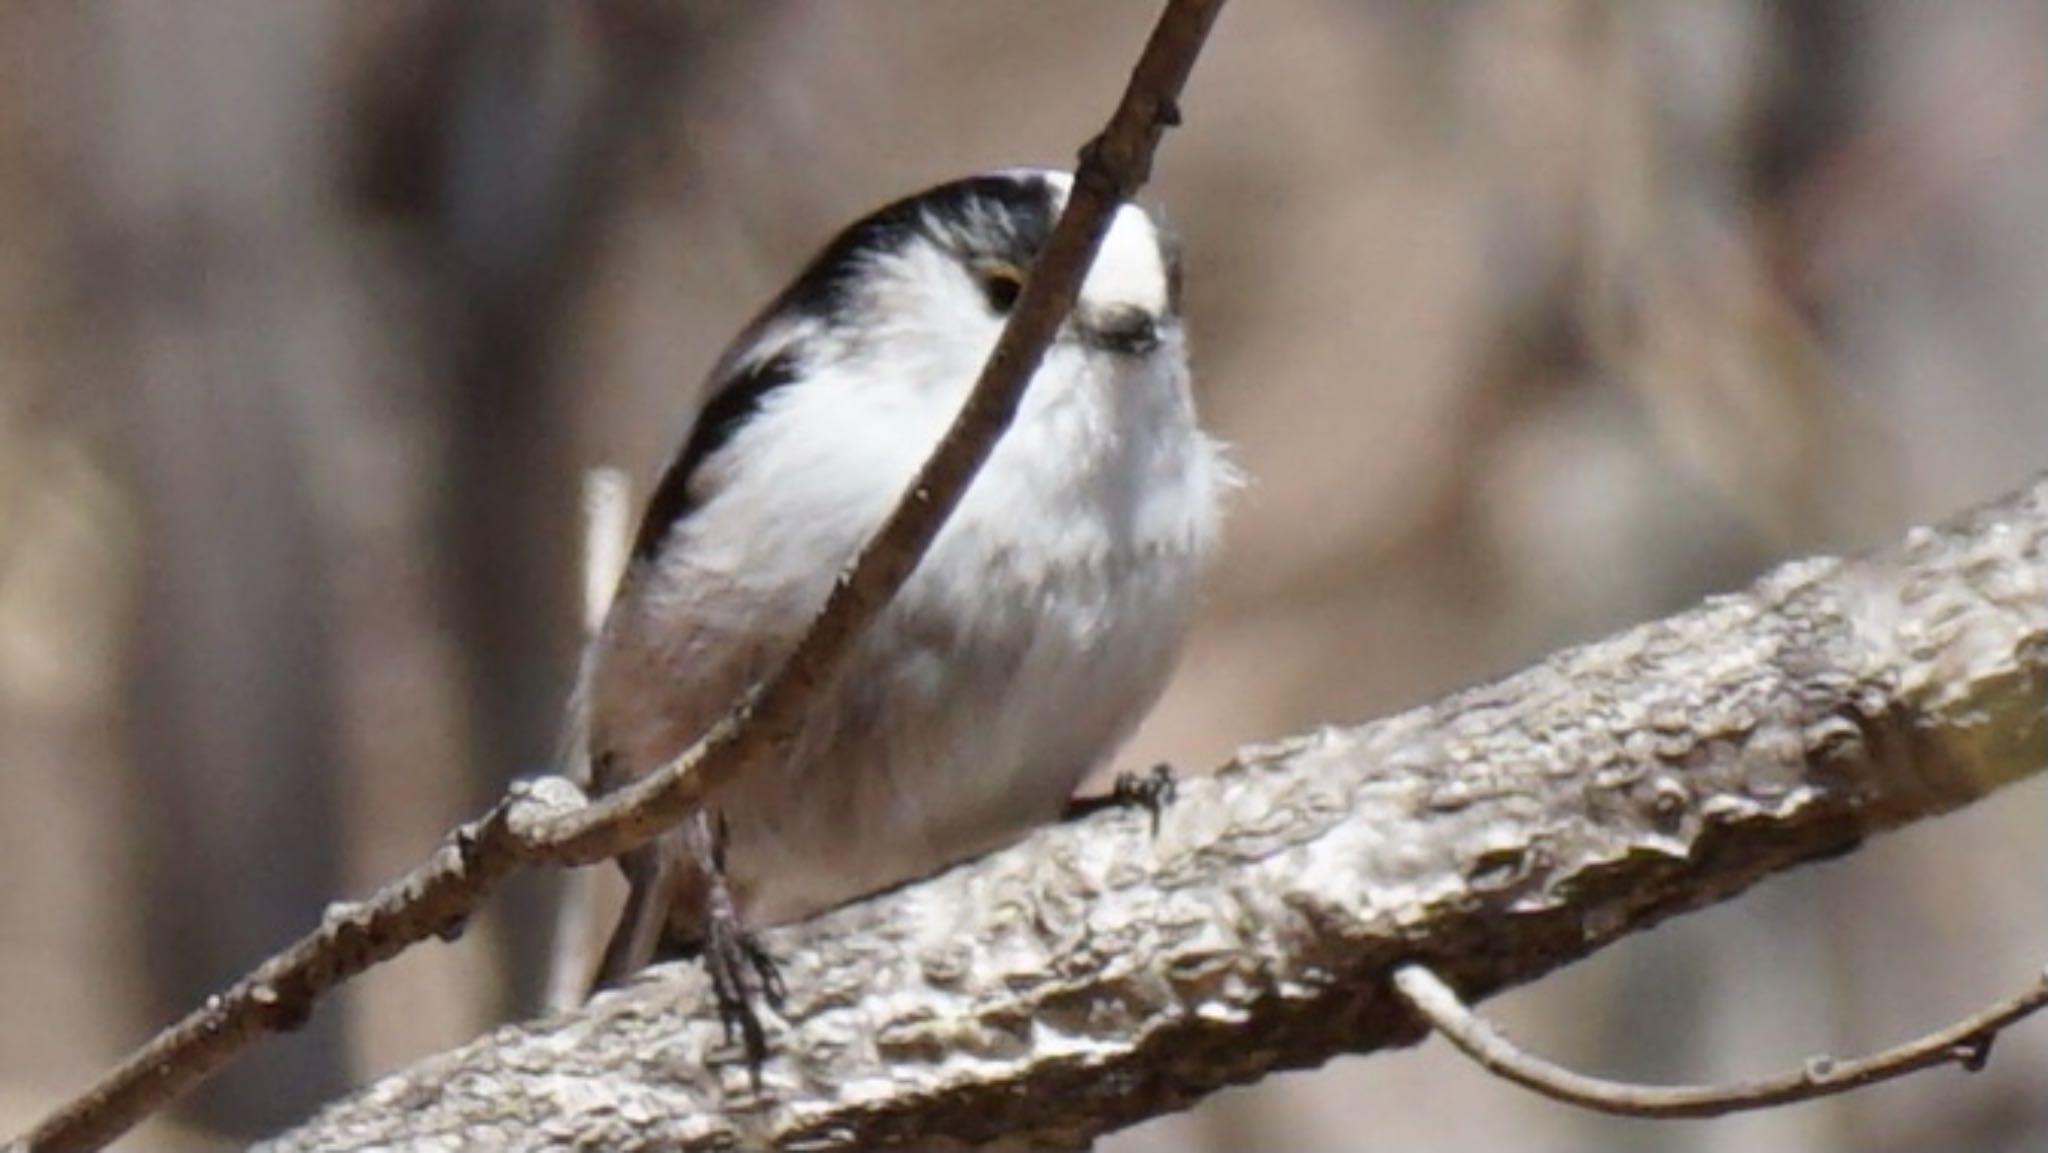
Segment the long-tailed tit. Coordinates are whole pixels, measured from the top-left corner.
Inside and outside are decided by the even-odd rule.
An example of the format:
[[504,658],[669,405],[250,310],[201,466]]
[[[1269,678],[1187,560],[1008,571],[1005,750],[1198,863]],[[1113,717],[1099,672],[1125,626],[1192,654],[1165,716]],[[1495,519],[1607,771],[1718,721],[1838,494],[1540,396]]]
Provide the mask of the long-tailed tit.
[[[918,567],[870,627],[783,759],[716,791],[703,816],[626,860],[632,895],[600,969],[599,984],[616,983],[665,948],[705,947],[718,977],[724,932],[794,920],[994,849],[1060,814],[1080,780],[1114,751],[1161,692],[1181,644],[1234,472],[1196,422],[1182,329],[1177,250],[1140,207],[1119,209],[1072,312],[1030,386],[1015,420]],[[737,339],[714,370],[700,414],[648,504],[616,600],[583,665],[579,714],[595,787],[612,789],[676,757],[791,652],[842,570],[884,520],[963,404],[1071,187],[1064,172],[1014,169],[945,184],[883,208],[841,232]],[[726,951],[722,993],[743,977]]]

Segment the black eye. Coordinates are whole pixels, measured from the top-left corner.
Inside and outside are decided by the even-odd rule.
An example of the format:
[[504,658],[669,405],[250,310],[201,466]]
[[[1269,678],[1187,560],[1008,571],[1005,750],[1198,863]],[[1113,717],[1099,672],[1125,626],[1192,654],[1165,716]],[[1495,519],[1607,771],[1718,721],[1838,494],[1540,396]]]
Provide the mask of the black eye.
[[1013,265],[1004,263],[979,266],[974,273],[978,284],[990,308],[1000,314],[1007,314],[1015,305],[1021,293],[1024,275],[1022,270]]

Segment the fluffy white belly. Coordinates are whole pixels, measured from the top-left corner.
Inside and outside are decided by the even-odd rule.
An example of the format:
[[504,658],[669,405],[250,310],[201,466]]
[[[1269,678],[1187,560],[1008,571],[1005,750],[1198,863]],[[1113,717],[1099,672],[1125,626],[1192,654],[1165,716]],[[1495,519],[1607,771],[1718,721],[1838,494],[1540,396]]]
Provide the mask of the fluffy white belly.
[[1149,582],[1132,573],[1109,580],[1097,572],[1035,587],[995,573],[977,588],[936,589],[934,581],[916,581],[874,627],[780,769],[738,782],[713,800],[732,827],[730,874],[748,919],[763,924],[795,919],[984,853],[1057,816],[1081,780],[1118,746],[1157,697],[1170,670],[1186,605],[1174,579]]
[[[744,919],[757,926],[791,920],[930,873],[993,848],[1056,816],[1081,779],[1113,752],[1162,691],[1191,614],[1198,575],[1216,536],[1220,491],[1231,479],[1215,445],[1197,430],[1181,371],[1097,379],[1071,350],[1054,349],[1052,367],[1077,383],[1062,394],[1034,395],[902,592],[870,627],[783,761],[724,787],[709,800],[730,827],[728,871]],[[708,481],[731,484],[675,528],[655,565],[631,577],[599,643],[587,693],[592,754],[609,759],[600,786],[645,773],[688,747],[746,688],[774,670],[822,604],[837,572],[881,521],[952,413],[907,414],[851,404],[817,387],[760,418],[732,444],[735,459],[753,453],[750,471]],[[688,937],[696,914],[688,875],[672,923]],[[811,444],[786,432],[795,426],[832,431]],[[843,405],[836,411],[804,411],[804,404]],[[666,850],[690,869],[674,842]]]

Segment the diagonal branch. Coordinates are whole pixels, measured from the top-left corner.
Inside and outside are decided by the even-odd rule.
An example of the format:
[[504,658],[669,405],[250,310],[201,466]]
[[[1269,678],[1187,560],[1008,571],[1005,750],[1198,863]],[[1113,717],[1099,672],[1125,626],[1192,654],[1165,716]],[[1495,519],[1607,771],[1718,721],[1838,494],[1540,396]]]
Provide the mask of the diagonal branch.
[[1516,675],[1381,722],[1249,749],[1212,777],[1186,781],[1154,840],[1142,814],[1124,813],[1044,830],[1024,844],[911,887],[765,936],[785,966],[791,997],[757,1098],[736,1055],[722,1052],[708,988],[694,967],[670,967],[567,1014],[504,1030],[383,1080],[272,1144],[273,1151],[440,1147],[451,1140],[518,1149],[931,1148],[996,1139],[1068,1145],[1274,1071],[1419,1040],[1427,1029],[1390,986],[1397,969],[1419,960],[1474,998],[1529,981],[1668,916],[1726,899],[1770,874],[1851,849],[1866,835],[1950,811],[2048,766],[2048,479],[1867,561],[1797,561],[1741,593],[1551,658]]
[[456,830],[433,859],[361,903],[335,904],[319,927],[147,1043],[75,1100],[9,1146],[42,1152],[97,1149],[208,1078],[255,1041],[303,1022],[321,995],[431,935],[456,934],[487,893],[516,867],[596,864],[638,847],[679,822],[709,791],[769,759],[794,735],[812,698],[833,679],[867,623],[910,574],[1007,426],[1048,345],[1068,311],[1118,204],[1143,184],[1164,129],[1178,122],[1179,97],[1223,0],[1169,0],[1108,125],[1082,152],[1070,198],[963,410],[882,529],[839,582],[809,632],[783,667],[676,761],[602,800],[585,803],[575,785],[558,777],[517,788],[488,814]]

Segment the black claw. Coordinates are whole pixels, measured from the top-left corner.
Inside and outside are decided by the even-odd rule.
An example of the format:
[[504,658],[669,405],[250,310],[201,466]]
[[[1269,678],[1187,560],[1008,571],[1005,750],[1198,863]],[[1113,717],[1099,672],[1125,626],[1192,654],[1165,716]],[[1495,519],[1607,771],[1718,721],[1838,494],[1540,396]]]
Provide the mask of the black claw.
[[772,958],[742,924],[725,874],[725,854],[728,830],[723,817],[712,818],[701,811],[693,820],[689,840],[696,862],[706,878],[703,959],[712,982],[726,1044],[742,1043],[754,1089],[759,1092],[768,1050],[765,1031],[755,1005],[762,1000],[778,1008],[784,1001],[787,989]]
[[1163,810],[1176,799],[1177,781],[1170,765],[1161,762],[1145,773],[1119,772],[1109,793],[1098,797],[1076,798],[1070,801],[1064,815],[1067,820],[1078,819],[1106,809],[1126,809],[1141,808],[1149,813],[1152,836],[1159,834]]
[[1152,836],[1158,835],[1164,810],[1177,796],[1177,782],[1171,766],[1162,762],[1143,775],[1128,773],[1119,774],[1112,789],[1112,797],[1125,807],[1142,807],[1150,814]]
[[787,999],[787,988],[779,969],[773,959],[750,934],[743,937],[743,944],[759,981],[761,992],[771,1006],[780,1009]]
[[760,1088],[762,1068],[767,1056],[766,1033],[755,1003],[762,999],[779,1005],[783,989],[772,961],[750,935],[717,918],[709,924],[704,958],[712,979],[726,1044],[742,1044],[754,1086]]

